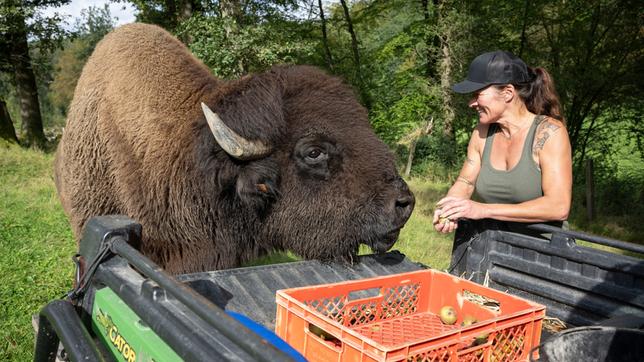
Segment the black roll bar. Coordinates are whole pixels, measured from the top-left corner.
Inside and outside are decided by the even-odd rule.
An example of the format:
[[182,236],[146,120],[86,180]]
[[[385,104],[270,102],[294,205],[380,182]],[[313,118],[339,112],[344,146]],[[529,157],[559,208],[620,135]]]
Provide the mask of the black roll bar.
[[41,311],[39,315],[39,325],[34,355],[34,361],[55,361],[58,348],[59,340],[63,345],[65,350],[71,361],[104,361],[89,333],[84,326],[75,310],[73,305],[69,301],[63,300],[55,300],[46,305]]

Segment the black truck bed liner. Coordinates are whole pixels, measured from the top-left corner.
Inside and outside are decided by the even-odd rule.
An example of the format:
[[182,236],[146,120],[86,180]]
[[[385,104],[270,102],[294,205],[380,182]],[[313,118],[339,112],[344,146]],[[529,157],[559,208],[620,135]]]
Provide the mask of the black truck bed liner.
[[452,273],[491,287],[546,305],[546,315],[563,320],[569,327],[609,323],[628,317],[632,328],[644,327],[644,259],[637,257],[580,245],[577,241],[582,240],[591,243],[610,246],[634,255],[644,255],[644,246],[542,225],[534,225],[537,230],[553,233],[550,240],[499,230],[488,230],[476,237],[454,246]]
[[305,261],[225,270],[202,273],[188,274],[177,276],[178,280],[187,284],[199,293],[221,308],[243,314],[270,329],[274,331],[276,310],[275,295],[277,290],[290,288],[368,278],[419,270],[425,266],[413,262],[398,252],[390,252],[382,255],[361,256],[356,263],[352,265],[339,263],[322,263],[318,261]]

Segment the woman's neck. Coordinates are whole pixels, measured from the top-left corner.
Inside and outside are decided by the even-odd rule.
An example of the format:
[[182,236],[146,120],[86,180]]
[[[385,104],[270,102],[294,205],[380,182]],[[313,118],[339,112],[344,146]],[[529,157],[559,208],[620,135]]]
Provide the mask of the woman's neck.
[[513,110],[509,109],[506,115],[501,116],[497,122],[497,123],[504,138],[511,140],[530,126],[534,120],[535,114],[532,113],[523,105]]

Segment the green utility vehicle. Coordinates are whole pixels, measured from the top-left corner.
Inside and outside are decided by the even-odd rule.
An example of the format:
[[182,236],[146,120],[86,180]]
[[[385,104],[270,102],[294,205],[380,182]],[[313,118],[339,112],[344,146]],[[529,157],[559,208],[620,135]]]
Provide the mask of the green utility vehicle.
[[[78,254],[74,258],[77,264],[76,287],[60,300],[52,301],[40,311],[35,354],[35,361],[62,359],[74,361],[273,361],[304,360],[300,354],[274,335],[276,306],[275,293],[280,289],[382,276],[423,269],[428,267],[414,262],[399,252],[362,256],[353,265],[305,261],[171,276],[136,250],[143,229],[135,221],[121,216],[95,217],[87,223]],[[542,225],[532,225],[535,231],[552,233],[551,239],[547,240],[500,230],[490,230],[454,246],[450,273],[546,305],[546,315],[562,322],[568,330],[556,333],[543,329],[540,353],[542,360],[625,360],[644,357],[644,281],[644,247],[637,245]],[[624,255],[579,245],[577,239],[608,246],[634,255]]]

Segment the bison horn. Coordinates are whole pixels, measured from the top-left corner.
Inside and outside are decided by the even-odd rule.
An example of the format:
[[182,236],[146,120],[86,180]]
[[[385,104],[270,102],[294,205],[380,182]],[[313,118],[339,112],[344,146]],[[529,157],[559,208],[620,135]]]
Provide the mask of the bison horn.
[[202,108],[208,124],[217,142],[227,154],[235,158],[241,160],[248,160],[261,158],[267,155],[271,152],[271,147],[260,141],[250,141],[242,137],[225,125],[218,115],[211,110],[206,104],[201,103]]

